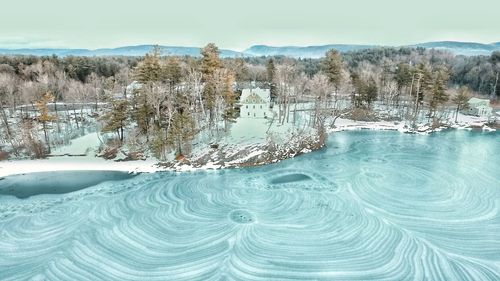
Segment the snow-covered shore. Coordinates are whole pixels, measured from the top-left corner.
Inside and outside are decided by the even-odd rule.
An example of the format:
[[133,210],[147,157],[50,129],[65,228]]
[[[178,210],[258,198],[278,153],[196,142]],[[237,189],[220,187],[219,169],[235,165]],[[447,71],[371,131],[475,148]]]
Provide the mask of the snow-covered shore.
[[71,171],[84,170],[93,171],[97,170],[102,171],[120,171],[132,173],[144,173],[155,172],[160,170],[156,165],[158,161],[155,159],[132,161],[116,161],[106,160],[100,157],[96,157],[95,154],[97,148],[101,142],[97,133],[90,133],[81,137],[72,140],[70,145],[60,147],[53,150],[51,156],[46,159],[26,160],[16,160],[0,161],[0,177],[4,177],[10,175],[37,172],[62,171]]
[[[286,144],[285,150],[282,146],[273,152],[269,152],[269,145],[262,140],[258,143],[249,144],[244,142],[223,146],[219,149],[208,150],[204,149],[184,161],[173,161],[160,163],[157,159],[126,161],[114,161],[96,157],[94,151],[95,147],[89,146],[98,136],[94,133],[74,140],[71,145],[54,150],[53,155],[58,155],[40,160],[13,160],[0,162],[0,178],[12,175],[36,172],[85,170],[120,171],[132,173],[150,173],[162,171],[184,171],[207,170],[262,165],[276,162],[318,149],[321,145],[314,146],[314,140],[306,144],[292,141]],[[352,130],[391,130],[406,133],[413,133],[426,134],[447,128],[464,129],[481,128],[486,131],[492,131],[496,130],[486,126],[486,120],[472,116],[460,115],[457,123],[451,122],[443,127],[433,129],[425,124],[418,125],[416,130],[409,129],[405,122],[393,122],[387,121],[365,122],[339,118],[335,123],[335,127],[330,129],[327,133]]]
[[447,128],[460,129],[468,129],[479,128],[486,131],[495,131],[495,129],[487,126],[488,120],[485,118],[459,114],[456,122],[449,120],[443,123],[441,127],[433,128],[426,122],[419,122],[414,129],[409,127],[409,122],[378,121],[372,122],[366,121],[358,121],[340,118],[336,120],[334,128],[329,128],[328,133],[343,131],[358,130],[388,130],[397,131],[405,133],[410,133],[427,134],[440,131]]
[[0,162],[0,177],[4,177],[10,175],[37,172],[62,171],[69,171],[86,170],[93,171],[97,170],[108,171],[120,171],[134,173],[149,173],[163,170],[155,165],[159,161],[153,160],[124,161],[120,162],[108,160],[96,157],[66,156],[64,157],[54,157],[46,159],[30,160],[18,160],[4,161]]

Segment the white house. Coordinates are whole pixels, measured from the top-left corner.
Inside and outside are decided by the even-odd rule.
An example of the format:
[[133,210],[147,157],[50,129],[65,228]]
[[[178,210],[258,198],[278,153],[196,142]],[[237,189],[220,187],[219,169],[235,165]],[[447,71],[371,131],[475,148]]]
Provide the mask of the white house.
[[256,87],[258,88],[249,88],[243,89],[240,99],[240,117],[245,118],[265,118],[272,117],[272,112],[270,108],[270,89],[263,89]]
[[477,116],[482,117],[488,117],[492,115],[492,108],[490,105],[490,101],[487,99],[471,98],[468,102],[468,109],[464,110],[463,113],[465,114]]
[[134,91],[139,90],[142,88],[142,84],[140,82],[136,81],[132,81],[129,85],[127,85],[126,89],[127,95],[131,95]]
[[125,87],[125,92],[120,92],[120,91],[112,93],[112,92],[106,93],[112,95],[113,98],[116,99],[131,99],[135,91],[137,91],[141,89],[142,88],[142,84],[141,83],[137,81],[134,81]]

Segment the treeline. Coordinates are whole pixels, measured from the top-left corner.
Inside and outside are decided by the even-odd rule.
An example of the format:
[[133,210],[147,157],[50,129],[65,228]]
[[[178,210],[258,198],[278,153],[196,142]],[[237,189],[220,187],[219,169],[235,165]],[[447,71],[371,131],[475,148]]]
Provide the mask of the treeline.
[[[157,48],[143,58],[31,57],[1,57],[0,62],[0,105],[2,142],[6,142],[15,156],[30,155],[34,157],[41,157],[50,152],[50,148],[58,143],[54,136],[63,133],[64,128],[76,126],[82,128],[89,119],[98,120],[102,125],[101,131],[116,133],[116,142],[106,144],[116,152],[116,147],[126,144],[131,149],[153,152],[158,158],[165,158],[172,149],[180,156],[189,151],[191,140],[202,131],[207,133],[207,139],[217,140],[228,130],[229,124],[237,118],[235,77],[240,61],[222,61],[219,56],[219,49],[213,44],[208,44],[202,51],[202,58],[180,57],[166,57],[161,55],[161,50]],[[73,109],[68,111],[68,104]]]
[[61,58],[56,56],[45,57],[31,56],[0,56],[0,72],[5,72],[14,74],[26,80],[35,80],[39,77],[35,76],[40,73],[39,69],[48,64],[52,67],[62,71],[70,78],[82,82],[86,82],[92,73],[99,77],[109,78],[108,77],[116,76],[123,68],[134,68],[141,59],[138,57],[80,57],[70,56]]
[[[0,57],[0,105],[2,140],[16,156],[26,154],[40,157],[50,151],[50,147],[57,144],[53,135],[64,133],[64,128],[75,126],[81,128],[89,118],[100,121],[102,131],[116,134],[115,142],[106,144],[116,152],[118,147],[125,145],[132,150],[151,151],[156,157],[164,159],[173,150],[178,157],[189,153],[191,142],[196,138],[215,143],[227,134],[238,115],[239,91],[253,81],[264,87],[270,88],[272,101],[275,105],[276,116],[270,116],[276,124],[299,123],[297,104],[308,104],[300,110],[308,113],[306,124],[324,135],[325,127],[333,125],[338,117],[367,118],[375,107],[384,109],[391,119],[411,120],[414,125],[424,113],[431,123],[439,124],[447,107],[452,106],[458,110],[466,106],[471,90],[494,99],[500,94],[498,83],[500,68],[500,53],[475,57],[454,56],[447,52],[417,48],[387,48],[364,50],[341,54],[334,50],[328,51],[323,59],[297,59],[282,57],[220,58],[218,47],[210,43],[201,51],[201,57],[177,57],[163,56],[158,48],[143,57],[56,57],[8,56]],[[67,108],[62,112],[61,104],[72,104],[72,112]]]
[[500,68],[500,52],[494,52],[489,56],[455,56],[449,52],[437,50],[420,48],[380,48],[349,52],[343,55],[345,61],[351,70],[368,65],[372,65],[379,69],[394,72],[398,65],[403,64],[410,66],[414,66],[420,64],[427,64],[432,67],[444,66],[448,69],[451,83],[455,87],[466,86],[470,89],[493,99],[500,96],[500,89],[498,83]]
[[[351,71],[358,69],[368,65],[373,68],[382,69],[394,72],[398,65],[402,63],[412,66],[422,63],[426,63],[433,66],[445,65],[450,71],[450,82],[456,86],[466,86],[470,89],[486,96],[500,96],[500,87],[498,87],[498,78],[500,58],[500,52],[495,52],[490,56],[456,56],[446,51],[427,49],[421,47],[413,48],[381,48],[353,51],[341,54],[346,67]],[[293,60],[299,70],[304,72],[307,76],[311,77],[322,70],[322,59],[292,59],[282,56],[274,56],[273,59],[276,64],[282,64],[283,62]],[[246,65],[252,65],[250,72],[245,73],[245,69],[242,70],[241,76],[247,78],[253,78],[264,81],[265,75],[250,75],[256,69],[252,66],[265,65],[269,58],[265,57],[248,57],[250,58],[239,59]],[[224,59],[230,61],[235,59]]]
[[[490,96],[493,92],[500,96],[499,87],[495,87],[498,83],[497,79],[500,60],[500,52],[495,52],[490,56],[455,56],[448,52],[417,47],[419,48],[380,48],[355,51],[344,53],[342,57],[348,69],[352,70],[368,64],[380,68],[392,68],[392,72],[399,63],[414,65],[427,61],[430,65],[446,65],[450,70],[450,81],[457,85],[465,85],[481,94]],[[66,57],[10,56],[0,56],[0,73],[11,73],[25,80],[37,80],[45,65],[64,72],[67,78],[73,79],[84,83],[92,79],[89,75],[105,78],[121,76],[124,69],[134,69],[143,58],[139,57],[78,57],[70,56]],[[247,57],[245,58],[223,58],[222,63],[235,72],[236,81],[266,81],[265,68],[269,57]],[[277,65],[287,61],[293,61],[298,70],[310,77],[322,70],[321,59],[294,59],[282,56],[274,56],[273,60]],[[180,57],[184,61],[192,59],[188,57]]]

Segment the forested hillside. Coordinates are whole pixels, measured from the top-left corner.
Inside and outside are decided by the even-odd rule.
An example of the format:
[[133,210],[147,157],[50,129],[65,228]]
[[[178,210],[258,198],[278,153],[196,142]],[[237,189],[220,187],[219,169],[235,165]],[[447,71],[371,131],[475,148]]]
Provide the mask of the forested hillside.
[[322,59],[298,59],[282,56],[234,58],[221,58],[219,49],[213,44],[208,44],[201,52],[200,56],[163,56],[161,48],[156,48],[144,57],[0,56],[0,72],[1,136],[0,149],[4,158],[42,158],[49,154],[52,148],[65,144],[72,138],[94,131],[106,134],[100,154],[105,158],[117,154],[117,148],[124,146],[134,155],[151,155],[164,160],[170,152],[180,157],[190,153],[193,141],[198,142],[201,135],[208,143],[215,144],[230,134],[231,126],[239,116],[239,98],[241,90],[253,82],[261,87],[270,89],[276,115],[268,118],[271,123],[311,127],[321,136],[340,116],[355,119],[386,118],[393,120],[410,120],[414,126],[423,113],[431,124],[439,124],[447,110],[457,111],[464,107],[468,98],[475,95],[495,101],[499,95],[500,52],[495,52],[490,56],[455,56],[448,52],[418,48],[378,48],[341,53],[331,49]]

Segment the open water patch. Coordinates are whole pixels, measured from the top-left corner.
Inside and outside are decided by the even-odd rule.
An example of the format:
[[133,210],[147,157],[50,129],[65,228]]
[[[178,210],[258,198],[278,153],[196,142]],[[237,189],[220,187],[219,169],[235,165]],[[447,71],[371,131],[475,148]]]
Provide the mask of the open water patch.
[[63,194],[72,192],[96,185],[103,182],[110,181],[119,181],[129,179],[136,175],[123,172],[115,171],[58,171],[56,172],[40,172],[15,175],[4,177],[0,182],[0,195],[10,195],[22,199],[41,194]]

